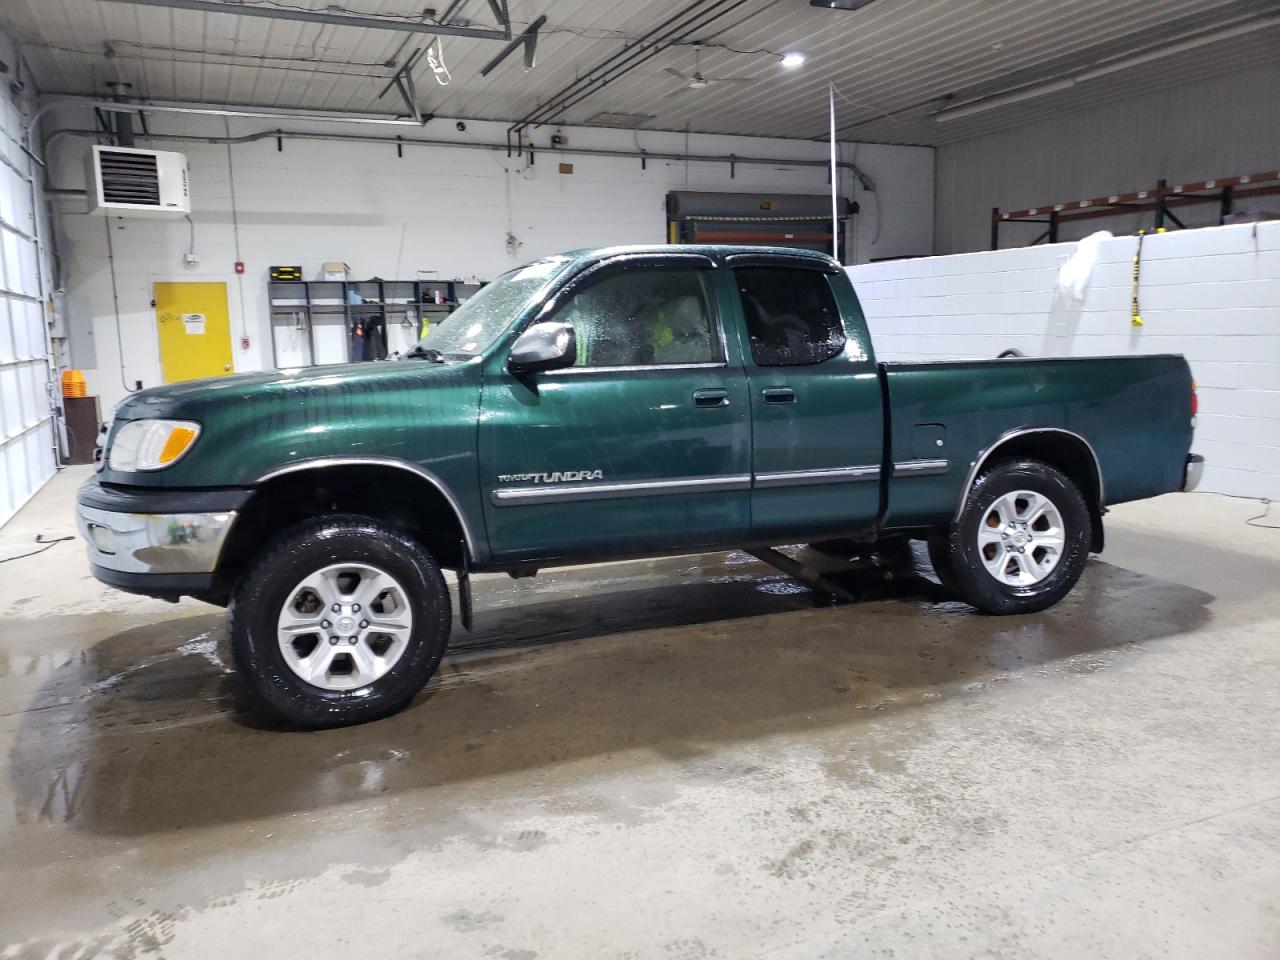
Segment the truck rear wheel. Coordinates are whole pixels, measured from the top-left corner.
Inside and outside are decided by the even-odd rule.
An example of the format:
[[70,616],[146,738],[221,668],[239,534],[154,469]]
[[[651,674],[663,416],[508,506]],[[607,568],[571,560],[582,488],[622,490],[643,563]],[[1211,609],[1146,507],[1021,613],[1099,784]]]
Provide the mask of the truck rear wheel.
[[969,491],[957,522],[944,535],[931,543],[931,554],[943,584],[956,590],[965,601],[990,614],[1032,613],[1053,605],[1075,586],[1084,569],[1090,545],[1090,513],[1083,496],[1073,482],[1060,471],[1040,461],[1026,459],[999,462],[982,473]]
[[385,717],[405,707],[435,671],[446,647],[452,621],[449,592],[435,559],[415,540],[368,517],[335,515],[303,522],[280,535],[240,579],[229,606],[228,636],[236,668],[264,706],[293,725],[309,728],[339,727]]

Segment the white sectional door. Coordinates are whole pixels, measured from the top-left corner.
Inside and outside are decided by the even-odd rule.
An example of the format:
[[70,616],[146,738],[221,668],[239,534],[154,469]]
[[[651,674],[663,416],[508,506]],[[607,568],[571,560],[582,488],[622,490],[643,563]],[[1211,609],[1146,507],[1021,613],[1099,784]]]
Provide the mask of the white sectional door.
[[21,120],[17,108],[4,93],[0,93],[0,526],[55,473],[54,441],[55,428],[50,401],[50,368],[44,306],[40,286],[40,253],[35,237],[38,212],[34,207],[29,160],[20,148]]

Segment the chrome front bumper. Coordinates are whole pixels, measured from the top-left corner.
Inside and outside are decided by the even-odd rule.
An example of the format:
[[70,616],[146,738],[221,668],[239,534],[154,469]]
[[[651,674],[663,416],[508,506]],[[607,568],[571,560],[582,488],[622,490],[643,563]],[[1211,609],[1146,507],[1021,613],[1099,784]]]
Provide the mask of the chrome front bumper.
[[201,574],[214,572],[224,542],[237,515],[235,510],[212,513],[173,513],[161,514],[112,512],[78,504],[78,527],[87,544],[90,563],[95,567],[126,573],[149,574]]
[[1184,475],[1183,492],[1190,492],[1195,490],[1200,484],[1203,474],[1205,463],[1204,456],[1196,454],[1188,454]]

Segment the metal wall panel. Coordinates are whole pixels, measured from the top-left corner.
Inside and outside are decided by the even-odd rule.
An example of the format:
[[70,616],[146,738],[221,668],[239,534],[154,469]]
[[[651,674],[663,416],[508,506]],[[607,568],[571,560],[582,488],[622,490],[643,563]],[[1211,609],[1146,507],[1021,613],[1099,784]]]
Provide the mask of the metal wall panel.
[[[1148,188],[1162,178],[1174,183],[1274,170],[1280,152],[1280,59],[1226,75],[1149,93],[939,147],[936,156],[937,195],[935,249],[940,255],[988,249],[991,208],[1021,209]],[[1058,238],[1066,242],[1102,229],[1124,234],[1152,224],[1149,213],[1063,224]],[[1001,226],[1001,246],[1009,247],[1029,244],[1043,228],[1042,224],[1013,224]],[[1216,204],[1181,208],[1175,212],[1188,224],[1216,223]],[[1280,209],[1280,194],[1239,202],[1238,209]]]

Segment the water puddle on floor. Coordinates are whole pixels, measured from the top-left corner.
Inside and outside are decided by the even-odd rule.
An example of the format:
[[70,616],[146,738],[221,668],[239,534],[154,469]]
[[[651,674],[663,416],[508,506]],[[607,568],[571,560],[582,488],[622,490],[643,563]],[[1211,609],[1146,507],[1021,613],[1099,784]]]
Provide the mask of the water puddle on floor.
[[67,823],[96,835],[127,836],[194,826],[233,823],[413,794],[419,789],[655,751],[665,756],[698,755],[706,744],[749,741],[797,730],[843,729],[964,697],[992,696],[1003,685],[1044,670],[1087,672],[1125,646],[1186,629],[1205,614],[1205,594],[1095,562],[1073,597],[1046,614],[1015,618],[983,617],[951,599],[923,574],[918,555],[831,575],[863,601],[845,605],[744,555],[734,553],[550,571],[541,581],[477,578],[475,632],[458,628],[439,674],[406,712],[375,724],[306,735],[287,731],[255,710],[224,658],[225,613],[210,607],[176,608],[174,618],[148,623],[122,613],[6,621],[15,636],[0,670],[0,731],[6,750],[14,824]]

